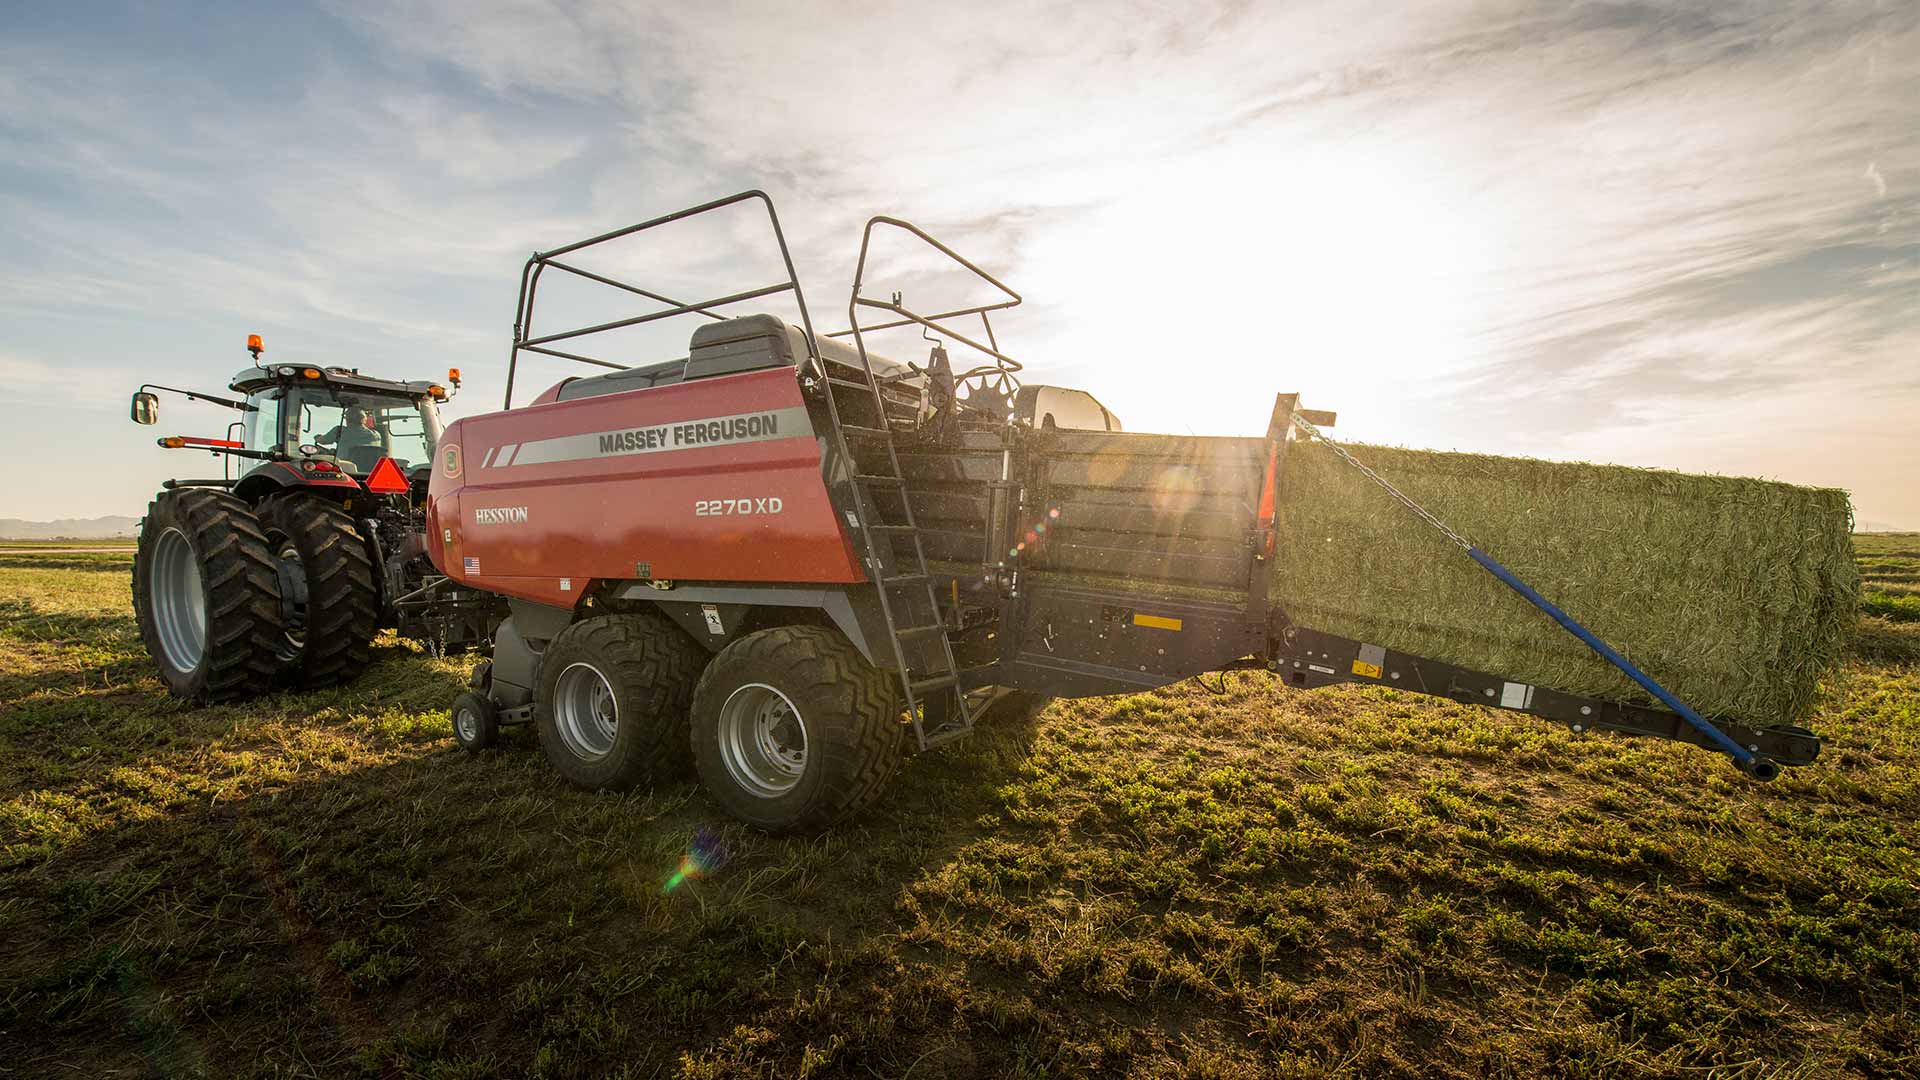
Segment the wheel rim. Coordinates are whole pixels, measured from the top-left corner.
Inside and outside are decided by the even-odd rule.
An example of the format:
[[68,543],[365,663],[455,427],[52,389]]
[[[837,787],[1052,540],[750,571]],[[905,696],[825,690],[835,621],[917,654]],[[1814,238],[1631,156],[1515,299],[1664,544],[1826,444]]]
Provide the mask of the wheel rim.
[[586,663],[575,663],[564,670],[556,683],[552,708],[559,734],[570,752],[583,760],[593,760],[605,757],[612,749],[618,726],[618,708],[610,683],[600,671]]
[[198,668],[203,656],[206,638],[206,597],[198,561],[187,535],[178,528],[167,528],[156,542],[150,579],[151,600],[155,624],[162,650],[168,663],[178,672],[191,672]]
[[719,721],[719,744],[723,763],[736,784],[760,798],[776,798],[792,790],[806,772],[807,736],[803,717],[787,696],[769,685],[754,683],[737,688],[721,707]]
[[308,607],[307,587],[305,567],[297,547],[292,540],[273,530],[267,535],[274,554],[282,599],[281,613],[284,630],[276,651],[283,661],[297,659],[304,650]]
[[477,741],[479,730],[479,719],[471,709],[464,707],[455,711],[454,724],[456,734],[460,741],[471,743]]

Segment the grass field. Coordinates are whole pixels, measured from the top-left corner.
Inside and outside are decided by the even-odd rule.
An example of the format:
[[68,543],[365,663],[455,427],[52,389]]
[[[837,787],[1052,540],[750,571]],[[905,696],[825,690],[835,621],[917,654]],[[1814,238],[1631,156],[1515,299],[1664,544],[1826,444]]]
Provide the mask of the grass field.
[[48,549],[79,548],[122,549],[132,553],[136,546],[134,538],[109,538],[105,539],[78,540],[68,539],[32,540],[0,539],[0,554],[21,551]]
[[1855,539],[1856,556],[1862,578],[1862,609],[1872,625],[1869,634],[1884,637],[1892,633],[1895,641],[1903,634],[1911,649],[1906,655],[1920,660],[1920,533],[1859,534]]
[[1191,685],[1130,697],[1055,704],[1036,718],[1000,717],[972,742],[907,763],[888,798],[859,822],[817,839],[774,839],[732,827],[691,783],[623,796],[585,794],[560,784],[525,732],[477,758],[453,750],[445,710],[467,667],[383,643],[376,668],[347,689],[190,710],[163,695],[133,628],[126,555],[0,554],[0,1076],[602,1076],[776,1077],[1478,1075],[1805,1077],[1920,1074],[1920,625],[1914,619],[1920,536],[1859,539],[1876,615],[1812,726],[1830,741],[1818,764],[1762,786],[1695,748],[1566,733],[1533,720],[1372,688],[1289,693],[1261,675],[1231,676],[1221,697]]

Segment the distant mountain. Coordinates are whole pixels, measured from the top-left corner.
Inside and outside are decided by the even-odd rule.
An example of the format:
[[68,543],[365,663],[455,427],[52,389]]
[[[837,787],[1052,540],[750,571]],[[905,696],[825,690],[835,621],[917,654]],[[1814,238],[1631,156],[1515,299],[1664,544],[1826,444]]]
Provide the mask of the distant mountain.
[[137,528],[137,519],[123,516],[105,516],[85,519],[61,519],[43,522],[0,518],[0,540],[103,539],[121,539],[135,537]]

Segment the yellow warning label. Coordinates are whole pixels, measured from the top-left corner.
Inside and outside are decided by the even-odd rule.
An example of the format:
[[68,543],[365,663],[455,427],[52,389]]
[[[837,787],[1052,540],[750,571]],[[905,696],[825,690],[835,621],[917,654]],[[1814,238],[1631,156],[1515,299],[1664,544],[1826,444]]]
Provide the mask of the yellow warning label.
[[1133,624],[1146,627],[1174,631],[1181,631],[1183,624],[1181,619],[1135,613],[1132,619]]
[[1352,665],[1352,673],[1366,677],[1379,678],[1383,672],[1381,666],[1364,662],[1356,659]]

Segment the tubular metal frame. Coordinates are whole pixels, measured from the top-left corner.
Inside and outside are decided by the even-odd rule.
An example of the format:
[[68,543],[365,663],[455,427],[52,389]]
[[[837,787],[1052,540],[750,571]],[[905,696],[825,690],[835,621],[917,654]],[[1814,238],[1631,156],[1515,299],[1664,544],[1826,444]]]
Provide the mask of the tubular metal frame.
[[[990,312],[1010,309],[1024,303],[1020,294],[972,262],[912,223],[888,216],[875,216],[865,226],[848,309],[849,329],[830,333],[828,337],[853,337],[864,367],[870,367],[863,332],[877,331],[915,324],[945,335],[993,358],[1009,373],[1018,372],[1023,365],[1000,351],[989,317]],[[887,226],[908,232],[1006,295],[1006,300],[923,316],[904,307],[897,292],[890,301],[874,300],[861,295],[875,226]],[[941,321],[973,314],[980,315],[988,342],[984,345],[946,325]],[[863,307],[885,310],[899,317],[895,320],[863,327],[859,319],[859,310]]]
[[[916,324],[957,340],[993,358],[1004,375],[1020,370],[1021,364],[998,350],[988,313],[1017,306],[1023,301],[1018,293],[918,227],[895,217],[875,216],[865,226],[848,308],[849,330],[831,336],[853,336],[865,384],[829,378],[828,382],[860,386],[871,394],[880,427],[871,431],[886,450],[885,471],[854,477],[858,506],[857,520],[895,662],[907,712],[919,751],[970,733],[974,719],[931,578],[883,399],[863,337],[866,331]],[[1000,291],[1008,299],[924,317],[904,307],[897,292],[888,303],[862,297],[872,239],[877,225],[898,228],[913,235]],[[913,662],[908,654],[905,635],[938,634],[938,667]],[[840,456],[849,463],[856,460],[848,443],[849,427],[841,418],[839,405],[830,387],[826,396]],[[926,625],[902,625],[912,599],[892,595],[892,589],[919,590],[925,607],[939,621]],[[980,315],[989,344],[983,344],[938,321],[973,314]],[[888,562],[898,563],[903,553],[885,544],[887,536],[911,542],[912,562],[903,573],[888,574]],[[858,313],[862,307],[879,308],[899,317],[882,325],[862,327]],[[884,521],[884,504],[875,495],[876,487],[885,487],[900,507],[899,521]],[[951,704],[942,717],[933,707],[934,694],[943,693]],[[914,667],[922,667],[925,677],[916,679]],[[882,550],[890,550],[891,559],[880,558]]]
[[[764,191],[752,189],[530,256],[523,268],[514,322],[503,408],[511,409],[520,353],[529,352],[615,370],[625,370],[630,366],[549,346],[553,343],[690,314],[721,321],[729,317],[714,309],[791,291],[798,306],[812,369],[824,373],[810,313],[772,200]],[[691,303],[609,278],[558,260],[580,250],[757,198],[764,206],[787,275],[784,281]],[[535,336],[531,332],[540,277],[549,267],[667,305],[666,309],[604,323]]]

